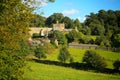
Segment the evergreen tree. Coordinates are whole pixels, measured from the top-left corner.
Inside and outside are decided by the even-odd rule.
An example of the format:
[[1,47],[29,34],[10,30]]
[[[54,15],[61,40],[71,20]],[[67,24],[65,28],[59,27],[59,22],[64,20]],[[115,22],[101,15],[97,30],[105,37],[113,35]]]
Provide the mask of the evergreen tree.
[[83,62],[87,62],[85,63],[91,67],[95,68],[96,69],[105,68],[107,65],[105,61],[100,55],[93,51],[90,50],[86,51],[83,57]]
[[60,60],[60,61],[65,63],[70,57],[70,54],[66,47],[64,47],[60,49],[60,52],[58,56],[58,60]]

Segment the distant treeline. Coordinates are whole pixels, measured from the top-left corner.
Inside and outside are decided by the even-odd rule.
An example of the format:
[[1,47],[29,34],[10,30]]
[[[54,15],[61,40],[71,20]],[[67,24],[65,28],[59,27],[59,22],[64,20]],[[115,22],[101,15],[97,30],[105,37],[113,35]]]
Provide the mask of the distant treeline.
[[90,27],[91,31],[91,34],[94,35],[103,35],[104,34],[110,37],[112,34],[113,33],[118,34],[116,33],[120,33],[120,10],[115,10],[117,11],[110,10],[106,11],[104,10],[100,10],[99,12],[95,14],[96,13],[91,13],[91,14],[86,16],[87,18],[84,23],[85,23],[86,26]]
[[55,13],[50,16],[47,18],[41,16],[37,14],[33,14],[33,18],[32,18],[30,23],[30,27],[52,27],[52,24],[55,23],[57,22],[55,21],[61,22],[59,23],[63,23],[65,24],[65,28],[68,29],[75,29],[77,26],[78,31],[83,33],[85,35],[93,35],[97,36],[96,42],[94,42],[98,45],[109,47],[120,47],[120,19],[120,10],[112,11],[114,10],[109,10],[107,11],[103,10],[99,10],[98,13],[90,13],[90,15],[86,15],[86,20],[82,23],[77,19],[73,20],[70,18],[66,16],[65,16],[61,13]]

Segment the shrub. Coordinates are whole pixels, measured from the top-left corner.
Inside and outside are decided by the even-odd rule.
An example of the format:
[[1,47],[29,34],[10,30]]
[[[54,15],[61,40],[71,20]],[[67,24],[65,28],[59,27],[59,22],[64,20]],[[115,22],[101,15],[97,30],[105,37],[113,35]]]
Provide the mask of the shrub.
[[3,50],[5,51],[0,51],[0,80],[15,80],[22,79],[22,76],[24,72],[22,68],[25,66],[25,63],[22,57],[20,57],[22,56],[16,53],[18,52],[14,53],[14,52],[7,50]]
[[42,58],[46,58],[46,53],[45,55],[46,51],[44,46],[39,46],[39,47],[35,49],[35,56],[40,59]]
[[114,47],[120,48],[118,47],[120,47],[119,43],[120,45],[120,34],[113,34],[111,38],[113,48]]
[[57,39],[58,40],[58,44],[65,45],[67,44],[67,41],[66,36],[63,34],[64,33],[57,30],[56,30],[54,31],[53,32],[53,38]]
[[78,42],[79,39],[83,38],[84,34],[80,32],[75,31],[77,30],[73,30],[69,32],[66,36],[68,40],[69,43],[74,42]]
[[60,61],[65,63],[67,59],[68,60],[70,58],[70,54],[66,47],[64,47],[60,49],[60,52],[58,56],[58,60],[60,60]]
[[70,63],[72,63],[74,62],[74,58],[72,57],[70,57],[70,61],[69,59]]
[[119,70],[120,68],[120,61],[118,60],[116,60],[113,64],[115,70]]
[[102,46],[106,46],[107,47],[111,46],[110,43],[110,41],[104,36],[100,36],[96,38],[95,43],[96,44]]
[[45,44],[41,47],[44,47],[46,54],[52,54],[53,53],[55,48],[53,46],[51,43],[43,43]]
[[94,42],[94,40],[88,36],[84,36],[83,38],[79,39],[79,43],[88,44],[93,44]]
[[87,50],[89,51],[86,51],[83,57],[83,62],[86,62],[86,64],[96,69],[98,69],[103,68],[107,66],[105,60],[99,55],[95,52],[91,50]]

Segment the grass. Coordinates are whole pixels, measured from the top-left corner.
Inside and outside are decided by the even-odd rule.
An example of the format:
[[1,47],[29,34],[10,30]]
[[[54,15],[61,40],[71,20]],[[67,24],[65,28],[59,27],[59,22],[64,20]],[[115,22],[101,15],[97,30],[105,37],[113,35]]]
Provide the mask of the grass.
[[[27,65],[25,69],[24,80],[120,80],[120,76],[118,75],[105,74],[101,73],[95,73],[91,71],[89,71],[77,70],[69,67],[65,67],[53,65],[49,65],[40,63],[37,63],[33,61],[27,61]],[[96,52],[106,59],[108,65],[107,67],[112,69],[113,67],[112,65],[113,61],[117,60],[118,58],[120,61],[120,53],[113,52],[100,50],[95,50]],[[74,58],[74,62],[82,62],[82,58],[86,50],[87,49],[72,48],[68,48],[68,49],[70,53]],[[59,53],[59,49],[55,49],[53,54],[48,55],[48,56],[46,60],[58,61],[57,58],[57,57]]]
[[[113,69],[113,66],[112,65],[115,60],[119,59],[120,61],[120,53],[108,51],[98,50],[93,50],[96,52],[101,56],[106,59],[107,64],[108,64],[107,68],[109,68]],[[68,49],[70,53],[73,57],[74,58],[74,62],[82,62],[82,59],[86,50],[86,49],[72,48],[68,48]],[[57,57],[59,53],[59,49],[56,49],[54,52],[54,54],[48,55],[47,60],[59,61],[57,59]]]
[[106,59],[111,60],[109,61],[114,61],[118,59],[120,59],[120,51],[119,53],[117,52],[106,51],[100,50],[96,50],[96,52]]
[[27,61],[27,67],[25,68],[25,72],[23,78],[24,76],[24,80],[120,80],[120,76],[114,75],[105,74],[99,73],[88,72],[88,71],[77,70],[70,68],[60,67],[62,66],[49,65],[38,63],[31,61]]
[[119,59],[120,61],[120,53],[108,51],[96,50],[96,52],[106,59],[108,66],[106,67],[113,69],[113,65],[112,65],[115,60]]

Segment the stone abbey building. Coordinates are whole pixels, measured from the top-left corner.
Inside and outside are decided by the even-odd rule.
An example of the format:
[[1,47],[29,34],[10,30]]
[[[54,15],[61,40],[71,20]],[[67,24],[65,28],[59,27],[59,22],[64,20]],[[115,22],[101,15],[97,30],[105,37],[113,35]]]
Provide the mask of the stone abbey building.
[[47,36],[50,31],[55,31],[56,30],[61,31],[65,31],[65,27],[64,23],[58,23],[58,20],[54,25],[53,23],[53,28],[40,28],[34,27],[28,28],[31,30],[29,32],[31,36],[35,33],[39,33],[41,37],[42,36]]

